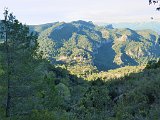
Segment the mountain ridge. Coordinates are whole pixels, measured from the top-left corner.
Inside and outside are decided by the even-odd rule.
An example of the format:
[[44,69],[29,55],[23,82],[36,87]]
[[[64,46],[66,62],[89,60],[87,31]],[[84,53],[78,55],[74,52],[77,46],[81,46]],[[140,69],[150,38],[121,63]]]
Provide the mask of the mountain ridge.
[[152,21],[150,22],[132,22],[134,23],[130,22],[126,22],[114,23],[95,23],[98,25],[105,26],[112,25],[113,28],[129,28],[135,30],[144,30],[149,29],[155,31],[159,34],[160,34],[160,29],[159,31],[160,26],[160,22],[156,21]]
[[[135,30],[152,30],[158,33],[159,35],[160,33],[160,29],[159,31],[160,26],[160,22],[156,21],[140,22],[123,22],[111,23],[105,22],[107,23],[103,22],[104,23],[100,22],[97,22],[87,21],[94,24],[95,25],[100,26],[104,26],[104,27],[109,25],[112,29],[112,27],[115,28],[121,29],[123,28],[127,28]],[[35,25],[29,25],[31,28],[36,27],[34,28],[41,26],[45,26],[45,25],[49,26],[47,25],[52,25],[56,23],[75,23],[79,21],[80,23],[80,21],[82,22],[86,22],[83,20],[79,20],[75,21],[67,22],[62,22],[56,21],[58,22],[52,22],[43,24]]]
[[51,63],[56,64],[61,66],[65,65],[74,73],[76,72],[76,68],[81,70],[84,66],[85,70],[80,71],[79,73],[85,74],[85,72],[91,73],[98,70],[104,71],[117,68],[122,67],[129,65],[135,66],[136,65],[146,64],[150,60],[157,60],[160,56],[159,35],[155,32],[151,30],[133,30],[129,28],[117,29],[108,29],[102,26],[98,26],[89,21],[89,22],[84,21],[80,20],[81,21],[74,21],[69,23],[61,22],[56,23],[49,27],[39,32],[39,36],[38,41],[40,46],[39,51],[43,54],[43,58],[49,59]]

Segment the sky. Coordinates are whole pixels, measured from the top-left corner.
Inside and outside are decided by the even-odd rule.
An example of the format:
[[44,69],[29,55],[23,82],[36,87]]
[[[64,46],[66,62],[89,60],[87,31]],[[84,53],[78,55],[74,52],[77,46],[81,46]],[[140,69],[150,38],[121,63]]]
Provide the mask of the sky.
[[156,6],[152,5],[148,6],[148,0],[0,0],[0,19],[3,19],[3,11],[5,7],[8,7],[11,13],[12,11],[14,15],[15,15],[17,19],[23,23],[31,25],[50,23],[60,21],[68,22],[72,21],[81,20],[91,21],[95,23],[105,23],[126,22],[140,22],[151,21],[151,17],[153,17],[155,21],[160,21],[160,12],[156,11]]

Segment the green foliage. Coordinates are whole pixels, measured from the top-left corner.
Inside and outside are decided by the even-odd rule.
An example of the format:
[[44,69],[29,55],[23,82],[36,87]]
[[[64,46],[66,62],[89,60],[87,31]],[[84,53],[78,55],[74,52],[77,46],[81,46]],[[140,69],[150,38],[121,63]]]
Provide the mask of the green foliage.
[[155,61],[149,61],[146,66],[146,69],[156,69],[160,67],[160,60],[157,61],[159,62]]
[[[94,86],[90,88],[89,89],[85,94],[84,97],[81,102],[81,106],[82,105],[88,110],[94,110],[92,111],[96,110],[101,111],[106,109],[110,104],[111,103],[110,98],[108,95],[108,91],[106,87],[101,84],[99,85],[101,86],[96,86],[92,85]],[[97,85],[96,81],[93,81],[96,83],[92,83],[96,85]]]
[[152,113],[152,117],[151,115],[150,117],[151,109],[153,113],[158,115],[159,114],[157,110],[155,108],[154,112],[152,109],[153,109],[152,107],[158,106],[160,105],[156,102],[159,100],[159,81],[155,80],[155,81],[145,83],[143,86],[139,86],[139,87],[129,92],[120,100],[119,101],[117,108],[117,117],[120,117],[122,119],[124,117],[133,118],[137,117],[144,119],[144,118],[151,119],[152,119],[157,116],[154,116]]
[[54,90],[55,94],[56,98],[55,97],[56,101],[55,99],[56,102],[54,102],[60,106],[62,106],[62,107],[67,105],[67,103],[69,103],[71,98],[71,94],[69,88],[65,85],[63,83],[59,83],[59,84],[55,86],[55,92]]
[[91,80],[95,80],[100,79],[106,81],[111,79],[115,79],[122,78],[126,76],[130,76],[130,74],[142,72],[145,67],[146,66],[127,66],[125,67],[124,67],[112,70],[106,71],[108,72],[103,71],[98,73],[94,73],[90,75],[88,75],[86,79],[90,81]]

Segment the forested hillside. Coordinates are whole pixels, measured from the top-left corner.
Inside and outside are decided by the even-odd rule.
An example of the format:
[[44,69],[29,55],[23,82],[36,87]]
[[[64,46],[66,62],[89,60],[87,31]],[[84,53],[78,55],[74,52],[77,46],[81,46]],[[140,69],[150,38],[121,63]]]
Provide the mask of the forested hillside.
[[[1,23],[1,40],[4,41],[0,43],[0,120],[159,120],[160,116],[160,62],[154,61],[150,62],[146,65],[138,66],[124,66],[127,65],[135,65],[140,64],[147,58],[146,62],[151,59],[158,59],[159,55],[158,49],[159,51],[158,37],[156,33],[148,31],[135,31],[128,29],[120,30],[118,29],[110,30],[93,25],[91,22],[88,23],[81,21],[70,23],[57,23],[50,27],[44,27],[42,32],[39,31],[39,37],[36,33],[29,31],[29,27],[19,22],[12,14],[8,14],[8,11],[5,11],[5,19]],[[97,69],[99,65],[98,61],[102,61],[102,65],[106,65],[108,69],[109,64],[105,64],[105,58],[116,68],[122,66],[126,67],[99,73]],[[112,56],[108,53],[114,52],[116,56]],[[140,50],[135,54],[132,53],[138,50]],[[72,74],[76,72],[77,76]],[[106,58],[110,55],[110,59]],[[136,64],[131,61],[134,60]]]
[[[95,25],[91,22],[80,21],[76,21],[69,23],[56,23],[48,28],[48,23],[45,28],[40,33],[38,29],[39,35],[38,39],[39,47],[39,52],[43,57],[47,59],[52,63],[58,65],[56,66],[61,66],[68,69],[71,73],[85,78],[86,74],[90,74],[95,73],[98,71],[104,71],[108,70],[122,67],[127,66],[145,65],[148,61],[153,60],[157,60],[160,56],[160,52],[159,36],[156,32],[149,30],[142,30],[136,31],[129,29],[111,29]],[[32,26],[36,32],[37,27]],[[44,28],[43,24],[40,28]]]

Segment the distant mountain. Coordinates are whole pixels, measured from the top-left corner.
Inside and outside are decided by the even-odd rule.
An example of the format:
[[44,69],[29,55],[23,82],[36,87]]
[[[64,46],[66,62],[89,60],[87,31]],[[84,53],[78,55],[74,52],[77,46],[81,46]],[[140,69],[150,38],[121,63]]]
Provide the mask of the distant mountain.
[[126,22],[122,23],[99,23],[99,25],[107,26],[111,24],[112,24],[113,28],[129,28],[135,30],[140,30],[149,29],[155,31],[159,34],[160,34],[160,22],[145,22],[139,23],[141,22],[137,23],[139,22],[135,23],[129,23]]
[[39,33],[52,26],[57,23],[59,22],[55,22],[53,23],[49,23],[38,25],[30,25],[29,28],[30,26],[30,31],[35,31]]
[[132,65],[132,66],[137,65],[146,64],[150,60],[157,60],[160,56],[159,35],[155,32],[151,30],[138,30],[136,31],[128,28],[124,29],[111,29],[95,25],[91,22],[79,21],[75,21],[70,23],[61,22],[52,24],[40,25],[38,27],[38,31],[37,26],[31,26],[32,30],[34,30],[39,32],[39,36],[38,40],[39,44],[39,53],[41,53],[43,57],[48,59],[54,64],[65,66],[69,70],[74,74],[78,74],[83,75],[94,72],[98,70],[103,71],[117,68],[125,66]]

